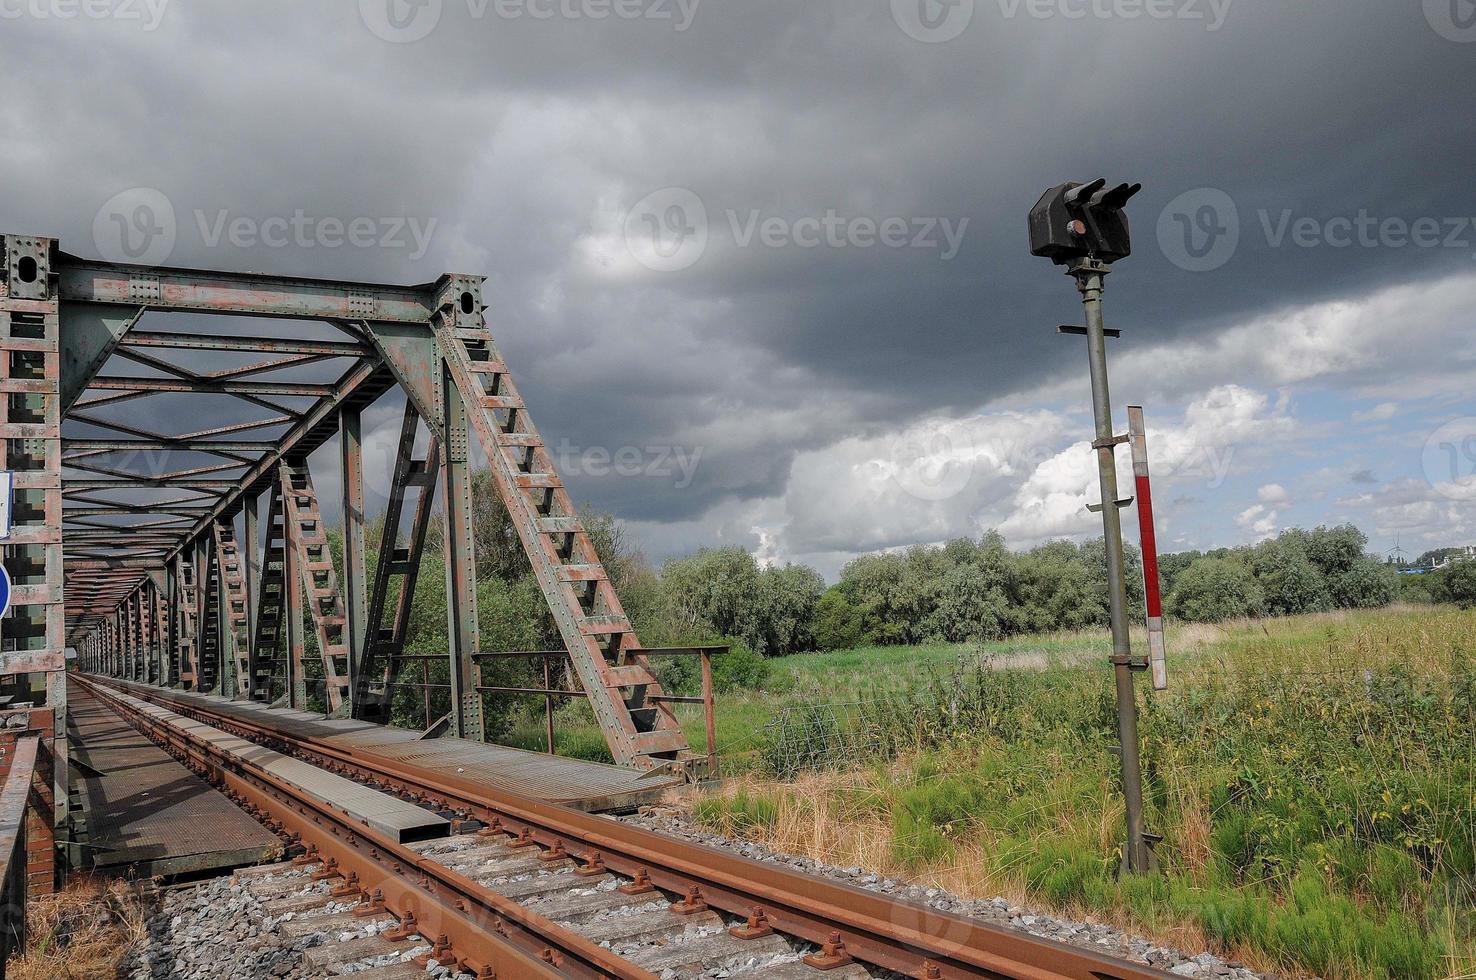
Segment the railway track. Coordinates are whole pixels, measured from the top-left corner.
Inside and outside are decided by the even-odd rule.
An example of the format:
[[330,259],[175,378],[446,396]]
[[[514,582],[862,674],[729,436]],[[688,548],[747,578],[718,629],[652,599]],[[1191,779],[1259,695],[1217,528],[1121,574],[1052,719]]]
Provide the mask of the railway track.
[[[370,916],[392,914],[398,923],[385,934],[391,939],[424,936],[430,957],[477,977],[682,977],[712,975],[770,977],[782,980],[878,977],[1136,980],[1170,974],[1082,947],[1059,943],[705,847],[602,817],[501,792],[493,794],[469,780],[424,771],[278,730],[213,708],[208,701],[97,677],[84,681],[140,729],[219,785],[266,823],[304,849],[296,861],[313,881],[333,883],[322,891]],[[187,725],[163,725],[140,705],[145,703],[454,817],[452,837],[407,844],[391,841],[220,749]]]

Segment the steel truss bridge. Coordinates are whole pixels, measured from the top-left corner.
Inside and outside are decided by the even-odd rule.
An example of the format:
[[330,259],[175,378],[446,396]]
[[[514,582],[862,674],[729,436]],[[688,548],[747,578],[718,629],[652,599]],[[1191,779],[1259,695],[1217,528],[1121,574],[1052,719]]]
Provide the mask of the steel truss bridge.
[[[430,527],[443,529],[450,711],[434,730],[476,740],[483,737],[471,489],[474,445],[479,447],[554,617],[567,659],[617,761],[637,768],[682,767],[693,755],[665,695],[485,321],[481,277],[449,274],[428,285],[403,286],[114,264],[73,257],[50,238],[7,234],[0,240],[1,468],[14,471],[14,530],[2,549],[14,583],[12,612],[0,625],[0,689],[54,709],[59,812],[65,803],[65,666],[69,647],[86,672],[291,707],[322,706],[332,715],[386,722],[406,665],[410,607]],[[389,490],[384,532],[372,565],[366,541],[363,413],[398,388],[406,405],[391,473],[371,475]],[[338,438],[344,527],[342,564],[334,562],[308,456]]]

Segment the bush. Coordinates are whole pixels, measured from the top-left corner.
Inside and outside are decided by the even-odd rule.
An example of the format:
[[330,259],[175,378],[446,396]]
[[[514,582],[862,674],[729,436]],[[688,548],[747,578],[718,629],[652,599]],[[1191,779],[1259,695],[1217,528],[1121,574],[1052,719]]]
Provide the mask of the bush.
[[729,692],[739,690],[757,690],[765,685],[771,674],[771,666],[768,660],[751,649],[740,640],[732,639],[726,641],[730,648],[729,653],[713,658],[713,685],[716,692]]
[[1250,570],[1240,562],[1230,558],[1201,558],[1189,566],[1178,578],[1174,593],[1169,598],[1169,609],[1175,615],[1185,620],[1215,622],[1236,617],[1261,615],[1264,611],[1264,593]]
[[1438,601],[1456,603],[1463,608],[1476,608],[1476,561],[1465,561],[1451,565],[1436,574],[1433,590]]
[[831,588],[822,595],[816,605],[812,630],[816,647],[821,651],[849,650],[861,645],[864,633],[864,611],[850,602],[839,588]]

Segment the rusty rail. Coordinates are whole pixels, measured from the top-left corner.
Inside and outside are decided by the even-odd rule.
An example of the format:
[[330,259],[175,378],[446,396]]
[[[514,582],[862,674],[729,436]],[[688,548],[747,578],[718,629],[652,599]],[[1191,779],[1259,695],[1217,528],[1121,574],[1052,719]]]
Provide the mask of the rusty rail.
[[24,949],[25,935],[26,866],[27,862],[26,820],[39,746],[39,737],[29,736],[17,741],[12,754],[9,772],[0,795],[0,856],[3,860],[3,867],[0,871],[0,980],[4,980],[6,963],[12,955]]
[[479,978],[615,977],[630,980],[654,980],[654,975],[452,870],[422,857],[410,848],[358,822],[263,768],[223,751],[219,747],[179,727],[158,724],[111,687],[81,681],[137,729],[270,826],[305,849],[303,860],[319,863],[322,876],[341,879],[342,895],[388,910],[413,932],[442,947],[449,945],[460,969]]
[[1006,977],[1039,980],[1064,977],[1073,980],[1172,980],[1171,974],[1089,949],[1051,941],[784,868],[507,792],[492,792],[468,778],[432,773],[376,756],[371,748],[343,748],[214,711],[207,703],[171,699],[172,692],[97,678],[184,715],[314,763],[342,775],[393,789],[418,801],[450,810],[514,836],[526,835],[542,847],[559,848],[632,879],[643,874],[661,890],[685,895],[694,887],[709,906],[741,917],[760,907],[775,931],[822,945],[838,935],[847,953],[858,961],[913,977],[936,977],[945,980]]

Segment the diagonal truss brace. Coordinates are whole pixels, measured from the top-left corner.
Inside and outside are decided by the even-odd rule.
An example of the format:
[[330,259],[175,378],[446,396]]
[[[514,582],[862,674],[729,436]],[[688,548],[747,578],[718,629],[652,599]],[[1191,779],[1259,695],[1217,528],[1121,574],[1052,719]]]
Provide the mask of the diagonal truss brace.
[[233,526],[217,521],[212,524],[212,532],[219,569],[226,649],[222,651],[222,662],[230,667],[226,679],[226,693],[230,696],[242,696],[252,689],[252,682],[245,569]]
[[[604,568],[484,321],[477,278],[450,278],[433,322],[446,373],[447,404],[459,408],[485,451],[495,483],[510,514],[556,622],[576,672],[617,762],[652,769],[687,757],[688,742],[654,675]],[[448,410],[446,420],[449,438],[464,437]]]
[[324,672],[324,695],[330,714],[338,713],[347,706],[349,681],[346,614],[317,497],[306,461],[295,464],[284,462],[280,469],[280,491],[283,503],[288,547],[299,576],[299,582],[286,582],[286,589],[301,589],[307,593],[307,605],[314,627]]
[[[387,724],[395,690],[403,665],[402,657],[408,637],[410,615],[440,468],[440,442],[432,430],[425,457],[416,460],[414,449],[421,419],[412,402],[407,401],[370,600],[361,662],[357,672],[361,689],[354,694],[354,716]],[[410,513],[406,515],[407,489],[419,487],[419,494]],[[406,547],[399,545],[403,529]]]

